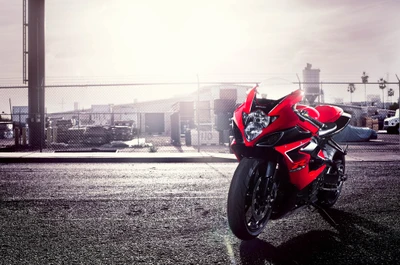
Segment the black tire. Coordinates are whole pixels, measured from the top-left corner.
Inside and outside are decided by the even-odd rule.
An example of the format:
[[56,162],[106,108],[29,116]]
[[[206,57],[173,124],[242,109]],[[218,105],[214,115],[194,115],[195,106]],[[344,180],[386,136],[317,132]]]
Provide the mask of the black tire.
[[335,166],[332,166],[332,173],[336,175],[337,177],[337,183],[333,184],[326,185],[325,183],[323,186],[324,188],[335,189],[331,191],[325,190],[320,190],[318,194],[318,199],[317,204],[326,209],[331,207],[336,203],[340,196],[343,187],[345,172],[345,156],[343,155],[337,155],[339,156],[334,156],[334,162]]
[[250,240],[256,238],[262,231],[269,220],[272,212],[272,204],[276,197],[277,189],[275,181],[275,171],[276,163],[263,161],[258,159],[248,158],[243,158],[240,162],[234,173],[231,183],[228,195],[227,210],[228,221],[230,228],[234,235],[243,240]]
[[397,127],[392,127],[387,129],[387,133],[390,134],[397,134],[399,133],[398,129],[399,131],[399,125],[395,126]]

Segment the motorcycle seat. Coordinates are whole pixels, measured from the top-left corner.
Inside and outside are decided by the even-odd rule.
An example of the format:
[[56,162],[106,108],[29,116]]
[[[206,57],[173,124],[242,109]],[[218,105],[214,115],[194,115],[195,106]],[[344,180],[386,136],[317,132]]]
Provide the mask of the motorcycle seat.
[[328,136],[332,134],[336,131],[337,127],[336,123],[330,122],[332,123],[325,123],[325,126],[320,129],[318,133],[318,134],[320,137],[324,137]]

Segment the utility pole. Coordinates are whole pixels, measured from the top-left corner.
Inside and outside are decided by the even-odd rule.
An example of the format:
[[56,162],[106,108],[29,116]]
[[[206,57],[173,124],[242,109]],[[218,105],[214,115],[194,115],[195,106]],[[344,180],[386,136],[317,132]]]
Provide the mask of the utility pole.
[[364,70],[362,77],[361,75],[362,83],[364,84],[365,100],[365,106],[367,106],[367,98],[366,87],[366,83],[368,83],[368,79],[369,77]]
[[64,112],[64,106],[65,102],[64,104],[64,98],[62,98],[61,104],[62,112]]
[[[396,73],[396,77],[398,81],[399,92],[398,99],[398,106],[400,110],[400,79]],[[400,148],[400,126],[399,128],[399,150]],[[399,114],[399,121],[400,119],[400,112]]]
[[40,147],[40,151],[44,144],[45,108],[45,28],[45,0],[30,0],[28,6],[28,23],[29,27],[28,34],[28,51],[29,55],[28,64],[28,109],[29,139],[31,148],[36,148]]
[[396,73],[396,77],[398,80],[399,91],[398,102],[400,108],[400,80],[398,76],[397,75]]
[[197,91],[197,98],[196,111],[197,123],[197,127],[198,145],[198,152],[200,152],[200,124],[199,120],[200,116],[199,113],[200,95],[200,83],[198,73],[197,75],[197,86],[198,84]]

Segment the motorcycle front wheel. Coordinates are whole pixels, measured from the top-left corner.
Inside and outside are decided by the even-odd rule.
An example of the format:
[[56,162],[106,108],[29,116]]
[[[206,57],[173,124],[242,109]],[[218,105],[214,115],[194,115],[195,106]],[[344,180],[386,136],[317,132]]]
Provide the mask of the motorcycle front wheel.
[[277,191],[275,176],[276,163],[252,158],[243,158],[240,162],[234,173],[231,183],[228,195],[227,210],[228,221],[230,228],[234,235],[243,240],[250,240],[256,238],[263,230],[271,216],[273,203],[276,197]]

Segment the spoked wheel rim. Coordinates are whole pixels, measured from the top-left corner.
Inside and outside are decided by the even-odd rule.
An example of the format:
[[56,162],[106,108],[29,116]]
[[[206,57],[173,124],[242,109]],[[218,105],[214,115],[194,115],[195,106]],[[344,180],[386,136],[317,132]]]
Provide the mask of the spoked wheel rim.
[[252,234],[259,234],[264,227],[268,221],[272,212],[272,206],[275,199],[276,198],[277,188],[273,178],[273,176],[265,176],[261,173],[259,168],[256,168],[253,173],[252,177],[251,186],[250,184],[247,191],[246,208],[246,224],[248,231]]

